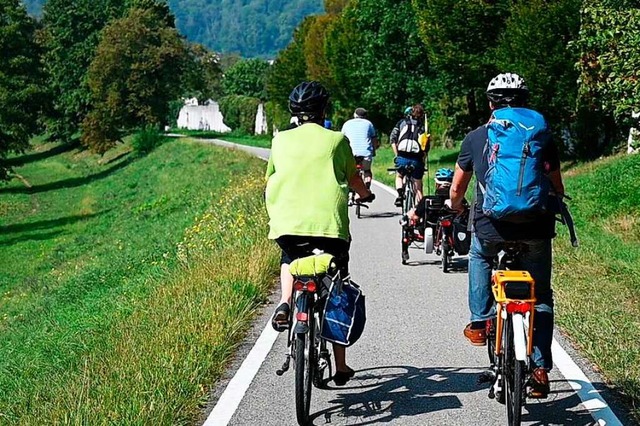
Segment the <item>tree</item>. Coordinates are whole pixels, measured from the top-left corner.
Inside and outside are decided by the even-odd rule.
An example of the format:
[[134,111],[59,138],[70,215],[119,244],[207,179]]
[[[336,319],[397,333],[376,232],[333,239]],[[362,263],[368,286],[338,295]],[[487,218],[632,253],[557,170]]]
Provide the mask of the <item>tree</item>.
[[121,137],[124,132],[140,127],[151,126],[158,127],[164,123],[168,114],[170,101],[176,99],[181,93],[181,79],[189,57],[186,46],[176,29],[168,25],[165,16],[156,10],[134,8],[129,10],[125,17],[115,20],[106,27],[88,73],[88,85],[91,90],[92,100],[91,110],[82,123],[83,143],[99,153],[103,153],[114,145]]
[[390,129],[401,115],[407,103],[419,102],[424,99],[423,81],[429,74],[429,63],[426,50],[415,29],[417,24],[416,14],[410,2],[398,0],[362,0],[355,2],[350,2],[343,11],[341,16],[327,32],[326,47],[326,55],[337,90],[335,97],[341,102],[343,118],[347,111],[359,106],[367,108],[373,121],[381,128]]
[[189,98],[195,97],[201,102],[211,99],[216,99],[222,95],[222,70],[220,64],[220,57],[215,53],[210,51],[203,46],[198,44],[189,44],[188,49],[189,56],[183,78],[183,96]]
[[515,72],[524,77],[531,92],[531,104],[547,117],[558,139],[569,130],[575,118],[578,72],[574,65],[577,60],[577,54],[569,48],[569,44],[576,39],[580,25],[579,11],[582,0],[564,0],[551,2],[544,0],[531,0],[527,2],[517,2],[511,7],[510,15],[505,24],[505,28],[499,38],[494,52],[497,68],[502,72]]
[[580,80],[578,111],[583,125],[582,152],[589,156],[595,156],[601,153],[604,148],[613,143],[633,124],[632,111],[640,111],[640,88],[638,73],[640,66],[640,6],[638,1],[587,1],[581,11],[582,24],[578,40],[575,45],[580,56],[579,62]]
[[45,52],[44,61],[47,77],[47,85],[54,104],[47,121],[47,129],[55,137],[67,139],[77,132],[79,126],[89,109],[91,100],[91,94],[87,82],[86,72],[94,56],[95,49],[100,39],[100,32],[111,19],[121,16],[124,9],[124,0],[78,0],[71,2],[67,0],[48,0],[45,6],[43,19],[44,29],[42,37]]
[[44,100],[42,85],[42,75],[39,63],[39,57],[40,51],[34,40],[35,22],[27,15],[26,10],[19,0],[0,0],[0,50],[2,54],[0,60],[0,180],[7,180],[10,168],[6,161],[7,154],[22,152],[28,147],[29,139],[38,129],[38,115]]
[[239,95],[262,99],[266,99],[266,78],[269,67],[269,62],[255,58],[253,59],[247,59],[238,61],[225,71],[222,86],[225,95]]
[[487,83],[497,72],[493,50],[503,30],[510,11],[511,0],[469,0],[465,1],[449,0],[413,0],[413,5],[419,17],[419,28],[421,36],[428,49],[428,55],[432,65],[447,92],[448,103],[447,108],[457,103],[459,99],[463,99],[465,106],[464,111],[458,111],[454,128],[454,135],[460,138],[469,127],[478,125],[486,119],[488,108],[484,95]]
[[273,123],[277,128],[282,128],[287,125],[289,120],[288,107],[288,97],[294,87],[307,78],[306,64],[304,53],[304,42],[313,18],[306,18],[294,32],[293,39],[289,45],[279,53],[270,70],[267,77],[267,97],[269,101],[267,105],[268,122]]

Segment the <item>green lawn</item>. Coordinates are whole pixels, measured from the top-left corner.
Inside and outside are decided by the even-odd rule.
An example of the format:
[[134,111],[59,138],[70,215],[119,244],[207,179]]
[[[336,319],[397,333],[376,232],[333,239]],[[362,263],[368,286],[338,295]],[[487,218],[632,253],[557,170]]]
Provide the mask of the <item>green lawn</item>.
[[276,249],[266,241],[266,220],[260,194],[263,189],[264,162],[236,152],[184,140],[172,140],[145,157],[132,156],[125,145],[101,158],[83,151],[65,149],[55,145],[39,145],[37,151],[12,160],[31,188],[16,180],[0,188],[0,424],[167,424],[190,424],[200,416],[199,403],[207,398],[207,386],[217,378],[251,317],[254,306],[263,300],[277,268]]
[[640,155],[629,156],[625,155],[606,159],[570,169],[566,174],[566,190],[574,198],[569,203],[576,222],[580,246],[577,250],[570,246],[565,228],[561,230],[561,234],[554,243],[555,255],[555,285],[557,322],[587,357],[596,363],[603,373],[620,392],[625,395],[636,409],[635,414],[640,419],[640,298],[640,179]]
[[245,145],[266,148],[271,148],[271,141],[272,137],[268,135],[248,135],[238,132],[222,133],[210,131],[204,131],[180,129],[174,129],[170,132],[187,136],[198,139],[221,139],[227,141]]

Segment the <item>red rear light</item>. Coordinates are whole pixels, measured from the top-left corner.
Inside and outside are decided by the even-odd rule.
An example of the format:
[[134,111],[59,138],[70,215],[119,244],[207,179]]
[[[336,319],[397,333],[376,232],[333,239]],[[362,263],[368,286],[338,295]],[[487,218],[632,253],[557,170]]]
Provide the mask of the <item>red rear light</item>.
[[305,322],[308,320],[308,314],[305,312],[297,312],[296,314],[296,318],[298,321]]
[[358,170],[362,170],[363,169],[363,165],[361,164],[357,164],[356,167]]
[[293,286],[295,291],[301,291],[316,292],[317,286],[316,282],[312,280],[307,281],[295,280]]
[[530,303],[520,302],[511,302],[507,303],[506,308],[508,314],[519,313],[524,314],[530,311]]
[[450,227],[452,224],[451,220],[447,219],[445,219],[441,221],[441,226],[446,227]]

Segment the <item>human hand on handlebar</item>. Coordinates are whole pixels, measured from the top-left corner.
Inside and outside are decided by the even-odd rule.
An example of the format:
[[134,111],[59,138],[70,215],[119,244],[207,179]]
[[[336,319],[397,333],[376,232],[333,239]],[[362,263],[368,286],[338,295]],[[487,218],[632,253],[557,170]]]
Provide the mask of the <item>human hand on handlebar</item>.
[[464,212],[465,211],[465,207],[462,203],[458,203],[454,204],[453,203],[451,199],[446,199],[444,203],[446,207],[450,210],[454,211],[458,214],[460,214]]

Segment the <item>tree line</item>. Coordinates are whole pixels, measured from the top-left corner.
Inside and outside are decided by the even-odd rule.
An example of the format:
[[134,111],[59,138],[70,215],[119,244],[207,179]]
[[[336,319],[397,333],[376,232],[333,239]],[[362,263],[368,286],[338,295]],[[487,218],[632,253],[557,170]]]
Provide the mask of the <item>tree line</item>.
[[0,0],[0,70],[0,179],[6,179],[9,168],[6,155],[26,149],[30,136],[43,132],[60,141],[77,141],[99,153],[105,153],[127,134],[142,129],[159,129],[175,117],[184,97],[219,100],[225,119],[231,127],[251,133],[257,102],[265,102],[269,123],[278,129],[288,125],[287,99],[291,89],[301,81],[312,79],[322,82],[332,93],[331,117],[337,125],[349,118],[355,106],[367,108],[375,125],[388,133],[406,106],[419,102],[425,104],[436,143],[447,144],[461,139],[468,130],[486,121],[490,112],[484,93],[488,80],[499,72],[515,72],[525,77],[531,90],[531,105],[545,114],[568,156],[590,158],[614,150],[634,123],[631,112],[640,110],[640,86],[637,81],[640,62],[640,0],[532,0],[525,2],[510,0],[411,0],[324,0],[325,13],[306,17],[295,30],[291,42],[280,52],[272,65],[263,59],[220,56],[200,45],[188,43],[176,30],[175,19],[165,0],[48,0],[41,21],[33,21],[19,0]]
[[206,99],[219,93],[222,72],[218,56],[199,45],[188,43],[176,30],[174,17],[164,0],[49,0],[44,7],[42,19],[37,21],[30,17],[20,0],[0,0],[0,47],[3,53],[0,65],[0,180],[7,179],[10,168],[6,158],[10,152],[20,152],[27,148],[31,135],[46,132],[50,138],[71,143],[78,140],[95,152],[104,153],[132,131],[142,128],[160,129],[168,120],[174,102],[183,97],[195,96]]
[[267,80],[267,94],[271,104],[268,109],[277,122],[285,119],[287,97],[292,87],[302,79],[315,79],[327,86],[332,94],[334,122],[345,121],[357,106],[367,107],[372,118],[381,129],[388,131],[398,119],[406,106],[422,101],[430,115],[432,130],[438,142],[445,144],[461,139],[468,130],[486,121],[489,115],[488,104],[484,95],[488,81],[499,72],[515,72],[524,77],[531,91],[531,105],[546,115],[557,138],[563,141],[566,155],[590,158],[611,151],[624,139],[633,121],[631,111],[640,111],[640,85],[638,81],[640,54],[640,0],[530,0],[525,2],[512,0],[350,0],[325,0],[325,14],[307,17],[297,28],[292,41],[277,57]]

